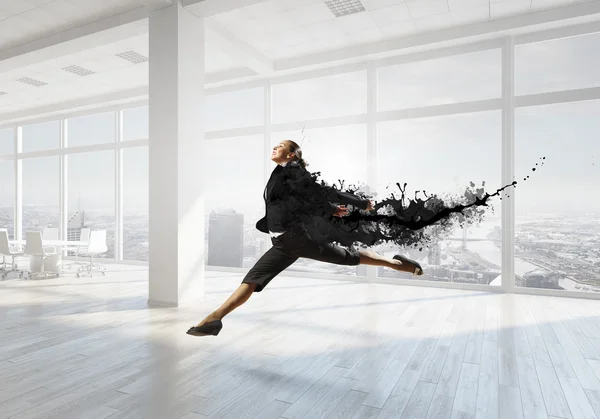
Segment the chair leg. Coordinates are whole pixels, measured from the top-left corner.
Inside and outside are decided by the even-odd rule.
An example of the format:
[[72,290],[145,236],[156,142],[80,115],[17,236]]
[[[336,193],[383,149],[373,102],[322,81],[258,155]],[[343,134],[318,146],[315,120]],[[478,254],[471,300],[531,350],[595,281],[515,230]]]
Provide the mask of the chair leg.
[[82,268],[78,269],[77,273],[77,277],[79,277],[84,274],[83,273],[87,274],[91,277],[93,277],[93,271],[96,270],[102,274],[102,275],[106,275],[105,274],[106,267],[98,266],[94,264],[94,256],[95,255],[91,254],[89,255],[90,259],[89,263],[85,264],[85,267],[82,266]]
[[40,256],[42,260],[41,261],[41,266],[40,271],[32,275],[30,275],[30,277],[41,278],[41,277],[48,278],[50,274],[56,275],[58,278],[59,274],[58,272],[46,271],[45,268],[45,261],[47,258],[47,256]]
[[3,270],[2,277],[4,279],[6,279],[7,275],[12,272],[16,272],[19,274],[19,278],[23,278],[23,270],[18,269],[18,267],[15,261],[15,255],[11,255],[12,261],[11,265],[10,263],[11,268],[10,270],[6,268],[6,269]]

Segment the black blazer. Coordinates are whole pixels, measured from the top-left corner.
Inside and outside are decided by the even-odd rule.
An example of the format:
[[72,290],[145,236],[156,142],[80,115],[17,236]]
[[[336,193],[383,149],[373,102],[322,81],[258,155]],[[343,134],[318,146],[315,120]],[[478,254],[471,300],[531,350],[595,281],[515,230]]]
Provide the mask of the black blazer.
[[278,232],[283,232],[298,225],[310,223],[312,217],[330,217],[338,210],[335,203],[354,206],[363,210],[367,208],[369,201],[347,192],[343,192],[331,187],[320,185],[312,175],[296,161],[289,163],[285,166],[278,165],[273,171],[268,181],[263,194],[266,210],[265,216],[256,223],[256,228],[260,231],[268,234],[269,231]]

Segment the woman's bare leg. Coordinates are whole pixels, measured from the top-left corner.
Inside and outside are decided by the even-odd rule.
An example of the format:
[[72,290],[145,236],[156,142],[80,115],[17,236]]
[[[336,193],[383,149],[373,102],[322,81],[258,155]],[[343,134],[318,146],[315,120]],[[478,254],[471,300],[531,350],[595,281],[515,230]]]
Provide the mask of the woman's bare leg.
[[377,266],[381,266],[388,267],[395,270],[411,273],[413,273],[416,267],[410,264],[405,264],[398,260],[382,256],[372,251],[359,251],[360,257],[360,264]]
[[208,322],[216,320],[220,320],[235,309],[245,303],[256,289],[257,284],[252,284],[242,283],[234,293],[216,310],[210,314],[203,320],[197,324],[197,328]]

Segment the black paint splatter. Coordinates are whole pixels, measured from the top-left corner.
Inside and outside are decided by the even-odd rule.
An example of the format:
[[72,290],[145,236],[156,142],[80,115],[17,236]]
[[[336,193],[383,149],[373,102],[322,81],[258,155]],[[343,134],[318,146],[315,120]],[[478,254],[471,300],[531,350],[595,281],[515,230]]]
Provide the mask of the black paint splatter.
[[[406,196],[406,184],[396,183],[400,194],[398,198],[394,193],[374,205],[374,210],[370,211],[354,209],[346,216],[340,218],[326,215],[324,207],[320,217],[310,217],[302,216],[302,222],[309,235],[318,242],[336,242],[344,246],[373,246],[383,244],[393,244],[403,247],[423,248],[441,240],[451,234],[458,224],[463,228],[465,224],[474,225],[481,223],[488,211],[495,211],[490,201],[508,188],[517,186],[517,180],[490,193],[485,191],[485,181],[478,187],[472,182],[460,196],[427,196],[426,191],[416,191],[414,200]],[[312,174],[314,181],[326,188],[312,189],[308,194],[311,206],[317,209],[324,200],[332,200],[331,195],[324,191],[333,189],[354,194],[366,199],[373,198],[354,186],[344,187],[344,181],[339,181],[339,187],[327,185],[324,181],[318,182],[319,172]],[[419,192],[423,193],[424,199],[417,197]],[[328,196],[318,196],[324,193]],[[530,179],[528,175],[524,180]]]

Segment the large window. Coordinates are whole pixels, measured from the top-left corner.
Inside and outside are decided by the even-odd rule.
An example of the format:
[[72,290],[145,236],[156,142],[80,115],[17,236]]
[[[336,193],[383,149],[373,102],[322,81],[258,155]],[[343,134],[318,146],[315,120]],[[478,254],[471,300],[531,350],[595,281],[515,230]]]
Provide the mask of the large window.
[[364,114],[367,109],[367,78],[366,71],[358,72],[281,84],[275,84],[272,88],[272,107],[273,123],[281,123],[295,121],[360,114]]
[[40,231],[45,227],[52,227],[59,228],[60,214],[59,200],[60,172],[59,174],[60,166],[59,156],[48,156],[50,157],[28,158],[22,161],[23,190],[22,194],[23,210],[23,236],[28,231]]
[[9,155],[14,153],[14,129],[0,129],[0,155]]
[[142,107],[132,108],[123,110],[122,114],[123,116],[123,136],[122,140],[125,141],[147,139],[149,138],[149,109],[147,105]]
[[204,131],[210,131],[247,127],[254,126],[260,126],[264,124],[264,88],[257,88],[230,92],[205,96],[204,111]]
[[9,234],[9,237],[13,237],[14,231],[14,213],[15,191],[15,166],[13,160],[0,160],[0,229],[4,228],[8,230]]
[[490,50],[386,67],[378,69],[378,111],[385,111],[464,102],[469,101],[499,98],[501,94],[501,49]]
[[50,121],[47,122],[24,126],[22,129],[22,152],[33,152],[57,149],[60,147],[60,121]]
[[[515,133],[515,172],[518,182],[529,176],[516,191],[515,273],[517,286],[584,291],[600,291],[600,199],[597,193],[600,175],[600,100],[516,109]],[[539,163],[544,156],[544,167]]]
[[123,182],[123,260],[147,261],[149,248],[148,238],[149,230],[149,213],[148,209],[149,201],[149,168],[148,147],[125,148],[122,152]]
[[115,236],[115,219],[114,210],[115,206],[114,177],[114,150],[95,152],[71,154],[67,156],[67,209],[69,234],[71,238],[79,230],[85,227],[95,230],[107,230],[107,253],[98,256],[102,258],[114,258]]
[[[340,181],[344,181],[344,187],[351,185],[358,185],[367,181],[367,137],[365,124],[339,127],[309,130],[305,130],[303,134],[296,132],[288,132],[272,133],[272,147],[284,140],[289,139],[299,143],[303,151],[303,157],[308,163],[307,169],[311,172],[321,172],[321,179],[332,185],[340,186]],[[291,266],[287,270],[306,272],[349,275],[364,274],[362,269],[355,266],[336,265],[308,259],[301,258]],[[273,162],[272,167],[276,167]]]
[[523,95],[600,86],[600,33],[572,37],[530,44],[518,45],[515,49],[515,94]]
[[[414,198],[416,191],[424,191],[429,195],[460,197],[472,181],[478,186],[485,180],[485,190],[493,192],[501,186],[501,115],[499,111],[379,123],[378,127],[377,186],[379,201],[391,195],[401,196],[395,183],[406,184],[407,197]],[[420,262],[426,274],[416,278],[423,280],[499,285],[501,264],[501,201],[497,198],[491,202],[496,212],[489,211],[483,223],[478,226],[467,227],[466,232],[457,225],[448,238],[420,251],[412,248],[400,249],[385,245],[377,250],[389,257],[400,252]],[[388,277],[413,278],[410,275],[385,268],[378,268],[379,276]]]
[[74,147],[115,142],[115,112],[108,112],[106,113],[96,114],[67,119],[67,141],[68,147]]
[[264,165],[265,157],[263,136],[250,136],[209,140],[205,142],[204,157],[204,181],[206,225],[206,255],[208,265],[238,267],[251,267],[265,249],[265,244],[269,237],[255,229],[255,224],[264,214],[263,190],[265,186],[264,177]]

